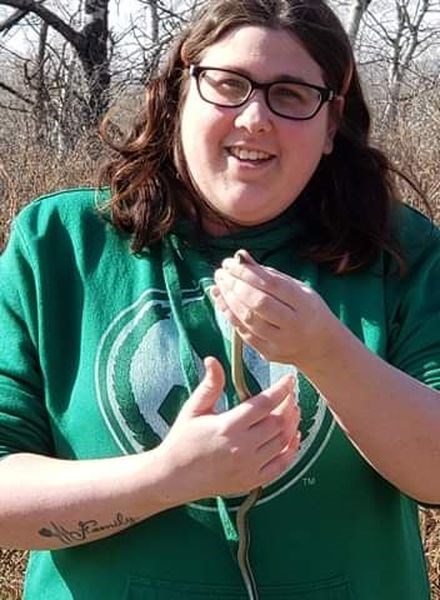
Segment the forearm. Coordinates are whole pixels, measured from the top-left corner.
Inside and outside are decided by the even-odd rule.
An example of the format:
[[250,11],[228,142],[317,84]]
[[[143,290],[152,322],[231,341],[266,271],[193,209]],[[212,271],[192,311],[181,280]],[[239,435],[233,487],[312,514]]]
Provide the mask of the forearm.
[[173,496],[174,483],[165,471],[156,452],[152,451],[142,454],[108,459],[69,461],[28,454],[11,455],[0,461],[0,547],[57,549],[86,543],[110,536],[154,514],[179,504],[181,499]]
[[226,259],[215,273],[216,284],[210,292],[218,308],[233,325],[238,327],[243,340],[270,361],[296,365],[321,392],[341,426],[366,459],[386,478],[407,494],[427,503],[440,504],[440,392],[432,390],[391,366],[370,352],[331,312],[321,297],[304,283],[274,269],[257,264],[244,250],[246,260]]
[[162,511],[202,498],[226,494],[237,494],[263,485],[279,477],[291,463],[299,445],[298,427],[299,413],[293,400],[291,376],[284,377],[262,392],[228,411],[218,414],[215,408],[224,386],[224,372],[218,360],[208,356],[205,360],[205,373],[199,385],[184,404],[164,441],[153,450],[130,456],[92,460],[62,460],[29,454],[10,455],[0,461],[0,546],[56,549],[90,542],[109,536]]
[[440,503],[440,398],[440,393],[431,389],[390,365],[366,349],[360,341],[335,319],[331,334],[331,344],[320,360],[311,361],[299,366],[325,397],[336,418],[351,440],[370,463],[387,479],[407,494],[427,503]]

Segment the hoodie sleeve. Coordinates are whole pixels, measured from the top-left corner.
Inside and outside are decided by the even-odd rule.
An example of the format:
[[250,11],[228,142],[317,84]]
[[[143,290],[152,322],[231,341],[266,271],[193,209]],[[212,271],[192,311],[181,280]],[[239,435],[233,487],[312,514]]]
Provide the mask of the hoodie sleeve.
[[[440,390],[440,231],[430,224],[430,229],[426,229],[423,241],[417,242],[417,251],[409,254],[409,272],[399,283],[394,285],[388,353],[389,362],[432,388]],[[414,237],[420,238],[420,231]],[[412,248],[416,247],[414,242]]]
[[8,245],[0,258],[0,457],[11,453],[22,452],[30,452],[48,455],[52,453],[52,439],[44,401],[44,384],[39,364],[38,305],[39,301],[34,269],[28,248],[20,230],[18,218],[13,227]]

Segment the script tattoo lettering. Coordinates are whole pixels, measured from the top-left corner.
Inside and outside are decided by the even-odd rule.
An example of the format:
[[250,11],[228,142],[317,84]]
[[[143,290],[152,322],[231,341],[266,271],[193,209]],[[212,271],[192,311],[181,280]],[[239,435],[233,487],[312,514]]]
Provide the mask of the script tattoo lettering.
[[124,528],[137,522],[133,517],[125,516],[121,513],[117,513],[114,519],[110,522],[105,524],[101,524],[96,520],[79,521],[77,527],[73,529],[68,529],[61,525],[51,522],[49,527],[44,527],[38,531],[40,536],[48,538],[57,538],[64,544],[68,545],[84,541],[88,539],[95,534],[105,531]]

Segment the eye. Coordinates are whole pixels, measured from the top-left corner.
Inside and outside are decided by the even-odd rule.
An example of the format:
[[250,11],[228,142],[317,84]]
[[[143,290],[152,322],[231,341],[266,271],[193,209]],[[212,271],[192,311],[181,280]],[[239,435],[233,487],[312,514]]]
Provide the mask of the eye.
[[296,88],[278,85],[273,92],[277,95],[281,97],[283,96],[287,98],[290,97],[296,97],[300,96],[300,92]]
[[314,97],[316,97],[316,93],[312,88],[308,88],[299,84],[275,84],[270,88],[271,98],[274,101],[282,103],[308,103]]
[[230,73],[219,71],[205,71],[203,74],[203,82],[213,88],[218,93],[229,96],[239,97],[247,93],[248,85],[247,81],[239,76],[234,75]]

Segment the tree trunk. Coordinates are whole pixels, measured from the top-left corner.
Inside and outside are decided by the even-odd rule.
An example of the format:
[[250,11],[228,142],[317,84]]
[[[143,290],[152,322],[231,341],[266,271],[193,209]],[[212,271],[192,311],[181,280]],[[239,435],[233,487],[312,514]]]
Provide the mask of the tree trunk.
[[111,80],[108,51],[108,41],[109,37],[108,24],[108,10],[109,0],[86,0],[85,5],[86,21],[81,33],[82,41],[78,49],[78,55],[85,73],[89,87],[88,104],[88,113],[87,118],[90,126],[95,126],[108,107],[109,97],[109,89]]
[[352,0],[348,21],[347,30],[349,38],[353,47],[354,47],[359,31],[362,19],[372,0]]
[[107,47],[109,38],[108,23],[108,7],[110,0],[85,0],[86,23],[80,33],[74,29],[53,12],[43,6],[43,0],[0,0],[0,5],[14,6],[18,11],[31,12],[37,15],[46,23],[57,31],[75,50],[83,67],[89,88],[87,102],[86,126],[94,126],[108,107],[108,96],[111,77],[110,73],[108,51]]
[[422,27],[423,22],[429,12],[430,6],[430,0],[421,0],[417,5],[417,9],[412,15],[409,11],[410,0],[395,0],[397,23],[397,28],[395,36],[393,40],[393,49],[392,60],[390,65],[388,78],[389,96],[385,110],[384,117],[385,123],[391,128],[396,121],[401,94],[407,72],[421,43],[421,39],[423,38]]
[[47,137],[47,95],[44,68],[46,49],[48,29],[47,23],[43,21],[40,29],[39,40],[38,54],[35,79],[36,79],[34,111],[35,125],[35,135],[37,143],[41,146],[45,144]]

